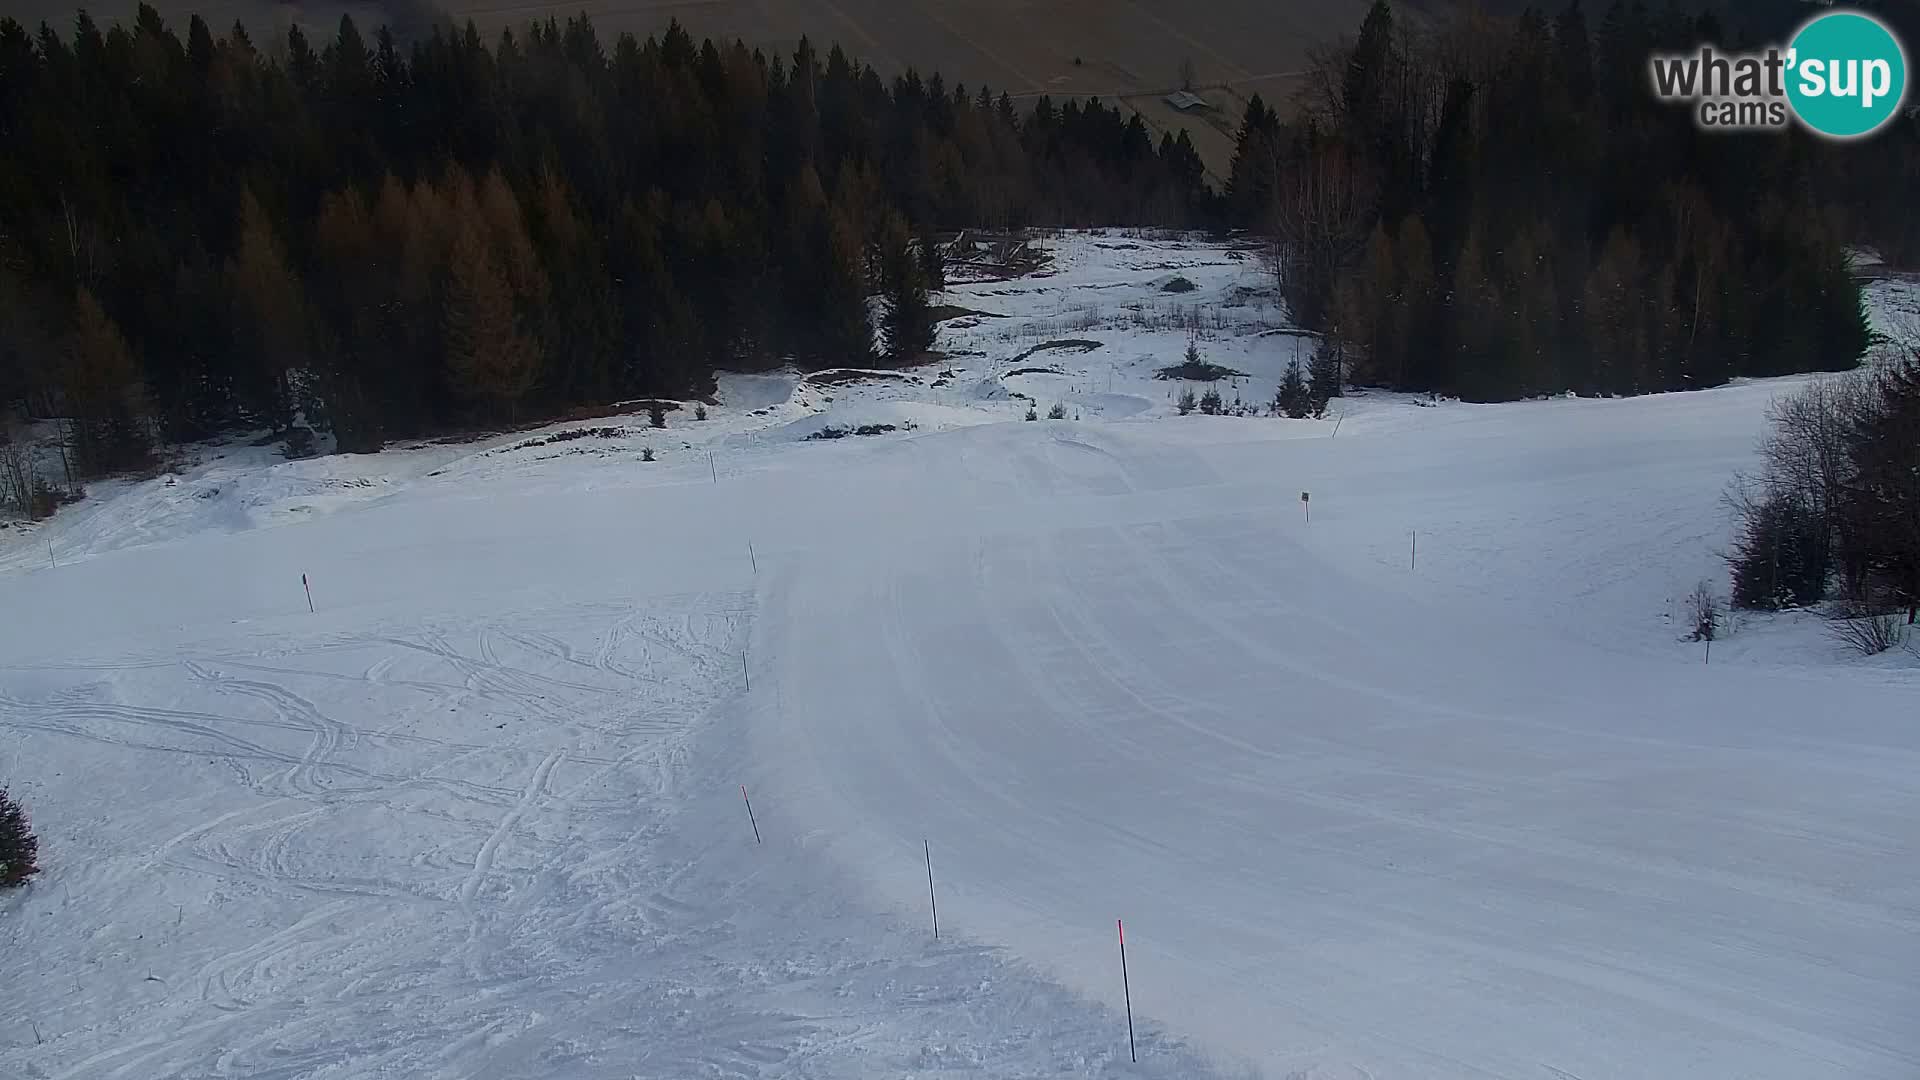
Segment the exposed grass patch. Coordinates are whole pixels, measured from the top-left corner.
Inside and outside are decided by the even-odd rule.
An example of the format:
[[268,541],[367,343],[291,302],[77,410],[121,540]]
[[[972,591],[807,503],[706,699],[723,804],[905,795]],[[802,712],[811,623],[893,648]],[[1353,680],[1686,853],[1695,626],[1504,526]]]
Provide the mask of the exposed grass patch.
[[[807,436],[805,440],[833,440],[853,436],[875,436],[903,429],[895,424],[864,424],[849,428],[834,426],[827,426]],[[910,431],[914,425],[908,424],[905,429]]]
[[931,310],[931,315],[936,323],[944,322],[959,318],[971,317],[978,318],[1005,318],[1005,315],[971,309],[951,304],[935,305]]
[[1017,364],[1040,352],[1051,351],[1062,351],[1089,352],[1103,347],[1104,343],[1085,339],[1060,339],[1044,342],[1032,347],[1012,358],[1011,363]]
[[587,438],[608,439],[620,438],[630,433],[628,429],[621,427],[594,427],[574,429],[552,433],[546,436],[525,440],[491,452],[496,453],[508,452],[574,441]]
[[1200,382],[1213,382],[1224,378],[1245,377],[1247,373],[1210,362],[1185,362],[1160,369],[1155,375],[1155,379]]
[[830,369],[809,374],[804,381],[814,386],[826,386],[845,385],[863,382],[894,381],[905,382],[918,381],[909,376],[895,372],[866,369]]

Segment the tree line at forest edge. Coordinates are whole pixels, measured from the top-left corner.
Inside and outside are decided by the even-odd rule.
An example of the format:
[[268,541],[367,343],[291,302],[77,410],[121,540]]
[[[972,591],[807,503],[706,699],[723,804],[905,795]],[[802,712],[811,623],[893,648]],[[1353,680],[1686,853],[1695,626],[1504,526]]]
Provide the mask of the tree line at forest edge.
[[1840,145],[1797,131],[1734,133],[1700,131],[1686,106],[1660,102],[1649,92],[1648,56],[1712,43],[1724,50],[1783,42],[1807,15],[1806,5],[1764,0],[1733,6],[1725,17],[1617,0],[1592,25],[1578,0],[1551,18],[1532,8],[1509,20],[1469,14],[1438,27],[1414,26],[1383,0],[1375,1],[1355,39],[1317,57],[1290,121],[1256,98],[1245,112],[1226,194],[1230,220],[1270,236],[1269,257],[1295,319],[1325,335],[1323,346],[1357,383],[1494,401],[1545,393],[1628,394],[1707,387],[1738,377],[1852,368],[1870,337],[1845,250],[1849,244],[1871,245],[1896,264],[1920,259],[1920,222],[1906,204],[1920,184],[1920,117],[1910,110],[1870,140]]
[[486,44],[474,28],[436,31],[405,48],[384,28],[366,40],[350,18],[318,48],[295,26],[283,40],[257,44],[238,23],[220,39],[196,16],[184,41],[145,5],[131,25],[102,29],[82,13],[70,35],[0,23],[0,312],[0,403],[66,419],[79,474],[139,465],[154,438],[183,439],[260,426],[284,431],[297,417],[332,430],[343,450],[377,450],[385,440],[647,396],[708,393],[716,368],[866,365],[876,360],[867,297],[880,293],[883,352],[910,361],[933,343],[929,290],[942,284],[931,230],[983,225],[1204,224],[1215,201],[1186,135],[1153,140],[1143,122],[1095,103],[1038,101],[1022,113],[1008,97],[907,73],[889,84],[835,47],[823,57],[804,39],[790,59],[692,39],[676,24],[660,37],[602,42],[587,18],[537,23]]
[[1920,228],[1897,205],[1920,171],[1914,120],[1858,149],[1792,135],[1708,136],[1645,92],[1644,57],[1652,47],[1727,39],[1712,22],[1615,2],[1592,33],[1577,3],[1554,19],[1469,17],[1418,31],[1379,2],[1353,40],[1319,57],[1295,119],[1252,103],[1225,193],[1211,193],[1193,145],[1096,103],[1038,101],[1023,113],[1009,97],[906,74],[888,83],[835,47],[823,58],[804,40],[791,58],[693,40],[681,29],[603,44],[586,18],[534,24],[485,43],[471,23],[403,45],[384,27],[367,40],[349,18],[318,48],[297,29],[258,45],[239,24],[218,38],[196,17],[182,40],[151,8],[104,31],[82,13],[69,34],[0,23],[0,400],[33,417],[62,416],[78,476],[142,464],[154,442],[306,421],[351,451],[473,423],[512,422],[640,396],[705,393],[717,369],[874,362],[868,296],[880,295],[882,351],[905,362],[931,345],[936,229],[1039,225],[1247,226],[1266,234],[1287,302],[1355,381],[1489,399],[1565,390],[1623,393],[1711,385],[1732,376],[1851,366],[1867,338],[1842,243],[1871,235],[1895,258],[1920,250]]

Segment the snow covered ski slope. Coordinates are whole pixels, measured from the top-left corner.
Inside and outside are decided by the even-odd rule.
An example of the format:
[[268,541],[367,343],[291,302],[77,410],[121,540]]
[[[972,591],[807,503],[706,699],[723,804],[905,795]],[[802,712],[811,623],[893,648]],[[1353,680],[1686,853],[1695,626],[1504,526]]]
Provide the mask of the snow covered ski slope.
[[[1186,335],[1105,325],[1067,297],[1159,295],[1170,272],[1223,302],[1258,274],[1218,248],[1064,245],[1055,277],[954,289],[953,302],[989,313],[944,331],[951,375],[840,384],[769,375],[729,382],[711,421],[535,446],[523,438],[277,465],[223,451],[165,481],[111,487],[0,552],[0,776],[33,811],[46,873],[0,902],[0,1077],[89,1078],[1271,1077],[1277,1078],[1904,1078],[1920,1074],[1920,678],[1912,657],[1853,663],[1793,619],[1743,625],[1707,658],[1670,620],[1675,598],[1717,568],[1722,485],[1750,460],[1775,384],[1648,399],[1423,408],[1390,395],[1353,398],[1334,422],[1174,416],[1152,368],[1177,360]],[[1290,352],[1253,303],[1205,346],[1263,397]],[[1114,919],[1125,918],[1139,1062],[1129,1061]],[[1019,392],[1082,418],[1027,423]],[[807,433],[892,422],[881,436],[804,442]],[[926,850],[939,888],[940,939],[929,932]],[[1102,346],[1026,352],[1062,330]]]

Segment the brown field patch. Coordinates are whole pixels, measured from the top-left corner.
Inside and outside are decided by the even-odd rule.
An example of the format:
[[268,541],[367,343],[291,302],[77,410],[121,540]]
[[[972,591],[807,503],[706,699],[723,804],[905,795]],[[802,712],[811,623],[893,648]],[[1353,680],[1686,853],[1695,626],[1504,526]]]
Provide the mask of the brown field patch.
[[[471,18],[491,40],[501,28],[587,13],[609,45],[618,33],[655,34],[676,18],[698,38],[741,39],[754,47],[789,55],[804,33],[823,51],[834,41],[888,77],[913,67],[975,90],[983,84],[1025,100],[1042,95],[1103,98],[1140,114],[1156,134],[1187,129],[1216,184],[1223,180],[1233,152],[1233,136],[1248,97],[1257,92],[1284,112],[1312,46],[1356,31],[1368,0],[621,0],[442,0],[438,7],[460,23]],[[332,36],[341,12],[350,12],[368,34],[376,25],[419,26],[428,9],[424,0],[316,0],[297,4],[266,0],[152,0],[182,34],[187,16],[198,12],[219,32],[241,19],[264,48],[297,21],[320,44]],[[8,13],[31,28],[44,21],[69,34],[75,9],[69,0],[11,0]],[[1214,115],[1182,114],[1160,98],[1178,86],[1181,62],[1191,58],[1202,93],[1217,106]],[[138,0],[94,0],[88,7],[97,21],[131,20]]]

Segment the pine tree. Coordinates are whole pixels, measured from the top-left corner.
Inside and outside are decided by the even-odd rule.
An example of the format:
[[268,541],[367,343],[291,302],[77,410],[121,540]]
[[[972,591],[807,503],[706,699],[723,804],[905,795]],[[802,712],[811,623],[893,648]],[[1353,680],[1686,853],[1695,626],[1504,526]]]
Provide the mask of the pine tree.
[[38,842],[31,829],[23,807],[13,800],[4,789],[0,789],[0,889],[24,885],[31,876],[38,872],[37,860]]
[[1273,403],[1276,410],[1290,418],[1299,419],[1309,416],[1311,407],[1310,393],[1298,359],[1289,362]]
[[1888,599],[1905,607],[1909,624],[1920,621],[1920,352],[1880,370],[1874,375],[1868,403],[1848,439],[1848,455],[1855,474],[1841,516],[1857,563],[1881,584]]
[[1751,610],[1777,610],[1814,604],[1825,597],[1829,568],[1819,523],[1802,500],[1782,492],[1766,496],[1747,513],[1731,559],[1734,606]]
[[947,286],[944,253],[934,233],[929,229],[922,229],[917,240],[923,279],[929,292],[937,292],[945,290]]
[[1309,412],[1316,416],[1323,414],[1332,398],[1342,396],[1343,371],[1342,348],[1337,338],[1330,336],[1321,339],[1317,344],[1311,362],[1308,390]]
[[935,339],[934,325],[923,264],[911,249],[905,221],[896,214],[886,225],[881,244],[880,257],[883,286],[883,326],[889,359],[896,364],[911,364],[931,348]]
[[1234,220],[1243,226],[1263,227],[1270,223],[1276,188],[1280,133],[1278,117],[1256,92],[1250,100],[1237,136],[1235,154],[1230,167],[1227,196]]
[[[873,334],[867,311],[865,277],[862,269],[861,244],[851,224],[838,211],[830,211],[827,218],[826,259],[823,273],[819,275],[822,289],[822,308],[817,315],[825,357],[832,366],[865,366],[873,360]],[[911,331],[910,323],[903,328]]]

